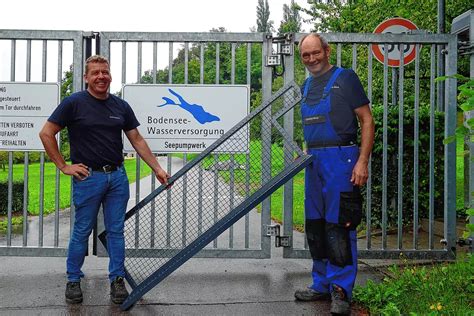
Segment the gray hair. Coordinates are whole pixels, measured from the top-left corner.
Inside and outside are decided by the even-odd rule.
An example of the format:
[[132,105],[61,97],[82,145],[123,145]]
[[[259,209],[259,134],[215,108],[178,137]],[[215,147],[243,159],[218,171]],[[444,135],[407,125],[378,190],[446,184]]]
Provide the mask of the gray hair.
[[301,48],[302,44],[306,38],[310,37],[314,37],[319,39],[322,45],[322,47],[325,51],[329,46],[329,45],[325,37],[317,33],[309,33],[305,35],[304,35],[299,42],[298,47],[298,48],[301,53]]

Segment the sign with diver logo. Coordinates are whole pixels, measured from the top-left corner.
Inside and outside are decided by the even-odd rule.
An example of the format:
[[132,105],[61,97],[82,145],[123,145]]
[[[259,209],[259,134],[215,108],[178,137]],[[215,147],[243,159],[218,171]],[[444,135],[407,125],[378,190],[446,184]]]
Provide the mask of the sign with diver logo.
[[[201,152],[218,139],[225,133],[249,114],[249,86],[245,85],[166,85],[132,84],[123,86],[122,96],[131,106],[140,124],[138,129],[149,145],[153,152],[167,153],[182,152]],[[219,146],[219,152],[248,152],[249,136],[248,128],[235,133],[236,141],[230,146]],[[135,151],[125,136],[124,151]]]

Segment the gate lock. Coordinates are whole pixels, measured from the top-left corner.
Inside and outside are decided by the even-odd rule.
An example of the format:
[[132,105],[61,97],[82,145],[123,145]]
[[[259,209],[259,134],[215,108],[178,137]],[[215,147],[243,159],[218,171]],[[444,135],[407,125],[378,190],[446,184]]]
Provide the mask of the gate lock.
[[279,223],[274,225],[266,225],[266,231],[265,236],[275,236],[275,247],[290,247],[291,245],[291,237],[289,236],[280,236],[280,227]]
[[[284,61],[282,56],[287,55],[293,55],[294,50],[293,47],[294,46],[293,41],[293,33],[287,33],[283,35],[276,37],[272,37],[271,35],[267,35],[267,39],[271,39],[273,44],[277,45],[276,51],[272,51],[270,55],[266,56],[265,61],[266,61],[265,65],[268,67],[284,66]],[[280,75],[282,74],[277,74]]]

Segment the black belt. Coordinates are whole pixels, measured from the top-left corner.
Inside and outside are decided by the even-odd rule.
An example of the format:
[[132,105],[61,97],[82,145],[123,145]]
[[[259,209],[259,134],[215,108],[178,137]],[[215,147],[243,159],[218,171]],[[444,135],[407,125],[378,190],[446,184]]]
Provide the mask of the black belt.
[[351,140],[347,140],[349,141],[327,141],[313,142],[307,143],[307,148],[309,149],[320,148],[329,147],[348,146],[356,145],[356,142]]
[[96,168],[90,168],[92,171],[108,173],[119,170],[121,167],[121,165],[104,165],[104,166]]

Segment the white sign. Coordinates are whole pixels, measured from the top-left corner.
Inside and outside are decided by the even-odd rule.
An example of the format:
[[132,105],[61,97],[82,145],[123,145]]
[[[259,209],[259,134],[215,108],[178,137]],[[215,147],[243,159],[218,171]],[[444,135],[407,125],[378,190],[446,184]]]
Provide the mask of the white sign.
[[28,83],[6,82],[0,82],[0,150],[11,151],[43,151],[44,149],[38,135],[45,122],[59,102],[59,85],[56,83]]
[[[141,125],[137,128],[146,140],[153,152],[171,153],[176,152],[201,152],[218,139],[226,132],[248,115],[249,111],[249,86],[243,85],[162,85],[136,84],[138,85],[124,85],[121,96],[129,103]],[[248,128],[244,128],[232,137],[232,143],[228,142],[218,148],[218,152],[247,152],[249,141]],[[135,151],[125,136],[124,151]]]
[[[374,33],[387,33],[400,34],[407,33],[413,30],[417,30],[418,28],[412,21],[402,18],[391,18],[384,21],[378,25],[374,31]],[[393,67],[400,67],[400,50],[401,44],[387,44],[388,54],[388,66]],[[404,51],[403,56],[404,65],[411,63],[415,59],[416,55],[415,45],[406,45],[406,44],[402,46]],[[374,55],[379,62],[384,63],[384,45],[380,44],[378,45],[372,45],[372,50]]]

